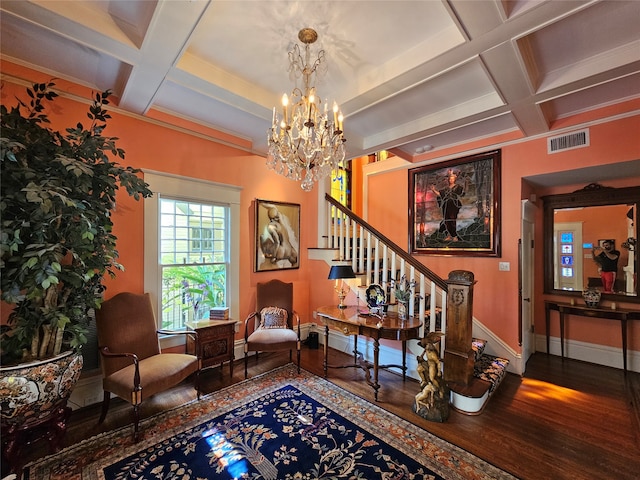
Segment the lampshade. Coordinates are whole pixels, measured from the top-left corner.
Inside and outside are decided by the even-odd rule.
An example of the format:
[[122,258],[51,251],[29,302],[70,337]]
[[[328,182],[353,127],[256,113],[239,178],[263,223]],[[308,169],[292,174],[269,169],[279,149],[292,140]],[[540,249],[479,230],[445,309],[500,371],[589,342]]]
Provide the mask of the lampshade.
[[335,265],[331,267],[329,274],[328,279],[333,280],[338,279],[351,278],[355,278],[355,274],[352,267],[349,265]]

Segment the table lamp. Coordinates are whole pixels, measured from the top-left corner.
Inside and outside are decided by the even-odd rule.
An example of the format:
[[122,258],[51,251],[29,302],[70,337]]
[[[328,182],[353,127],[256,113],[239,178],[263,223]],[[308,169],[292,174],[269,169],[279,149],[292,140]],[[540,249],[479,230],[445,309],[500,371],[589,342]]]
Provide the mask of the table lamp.
[[348,306],[344,304],[344,300],[346,296],[347,292],[345,289],[343,279],[348,278],[355,278],[355,273],[350,265],[335,265],[331,267],[328,278],[332,280],[336,280],[335,289],[338,295],[340,302],[337,308],[344,309]]

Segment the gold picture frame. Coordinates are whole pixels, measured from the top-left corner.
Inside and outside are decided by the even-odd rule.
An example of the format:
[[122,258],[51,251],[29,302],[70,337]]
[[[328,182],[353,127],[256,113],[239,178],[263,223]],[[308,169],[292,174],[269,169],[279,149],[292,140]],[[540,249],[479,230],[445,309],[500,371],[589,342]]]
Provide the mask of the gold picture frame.
[[259,199],[255,199],[255,206],[255,272],[291,269],[299,269],[300,211],[300,204]]

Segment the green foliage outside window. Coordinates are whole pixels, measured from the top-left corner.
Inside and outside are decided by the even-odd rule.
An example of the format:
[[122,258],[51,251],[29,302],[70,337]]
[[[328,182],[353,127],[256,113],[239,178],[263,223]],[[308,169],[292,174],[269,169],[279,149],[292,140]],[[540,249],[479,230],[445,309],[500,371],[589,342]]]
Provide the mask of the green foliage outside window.
[[162,328],[174,329],[179,328],[189,319],[199,320],[209,318],[209,310],[214,307],[225,306],[226,276],[226,266],[222,264],[205,265],[169,266],[163,268],[162,321]]

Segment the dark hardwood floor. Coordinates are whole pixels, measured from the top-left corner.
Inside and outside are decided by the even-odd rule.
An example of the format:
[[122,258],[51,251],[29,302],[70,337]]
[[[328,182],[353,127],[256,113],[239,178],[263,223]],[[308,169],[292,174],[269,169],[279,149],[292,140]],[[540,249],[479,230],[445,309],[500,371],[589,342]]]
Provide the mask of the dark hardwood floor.
[[[469,416],[453,411],[446,423],[429,422],[411,411],[413,397],[418,391],[418,383],[412,380],[403,381],[400,375],[384,371],[380,375],[381,386],[378,405],[420,426],[430,432],[523,479],[585,479],[640,479],[640,374],[630,372],[626,375],[620,370],[538,353],[529,360],[524,378],[509,373],[480,416]],[[96,425],[101,406],[93,405],[76,411],[72,414],[66,438],[66,445],[73,444],[98,433],[131,423],[131,407],[114,399],[106,421],[101,425]],[[145,417],[196,398],[192,386],[185,384],[150,399],[142,405],[141,414]],[[372,390],[364,381],[361,369],[329,369],[329,380],[373,402]],[[245,379],[241,359],[236,361],[233,379],[229,378],[229,367],[211,369],[202,374],[203,391],[210,392]],[[250,358],[250,377],[265,372],[288,361],[288,354],[269,353],[260,355],[259,363]],[[312,350],[305,347],[302,353],[302,368],[322,376],[322,349]],[[348,362],[349,356],[330,349],[330,363]],[[29,454],[31,460],[47,453],[36,445]]]

